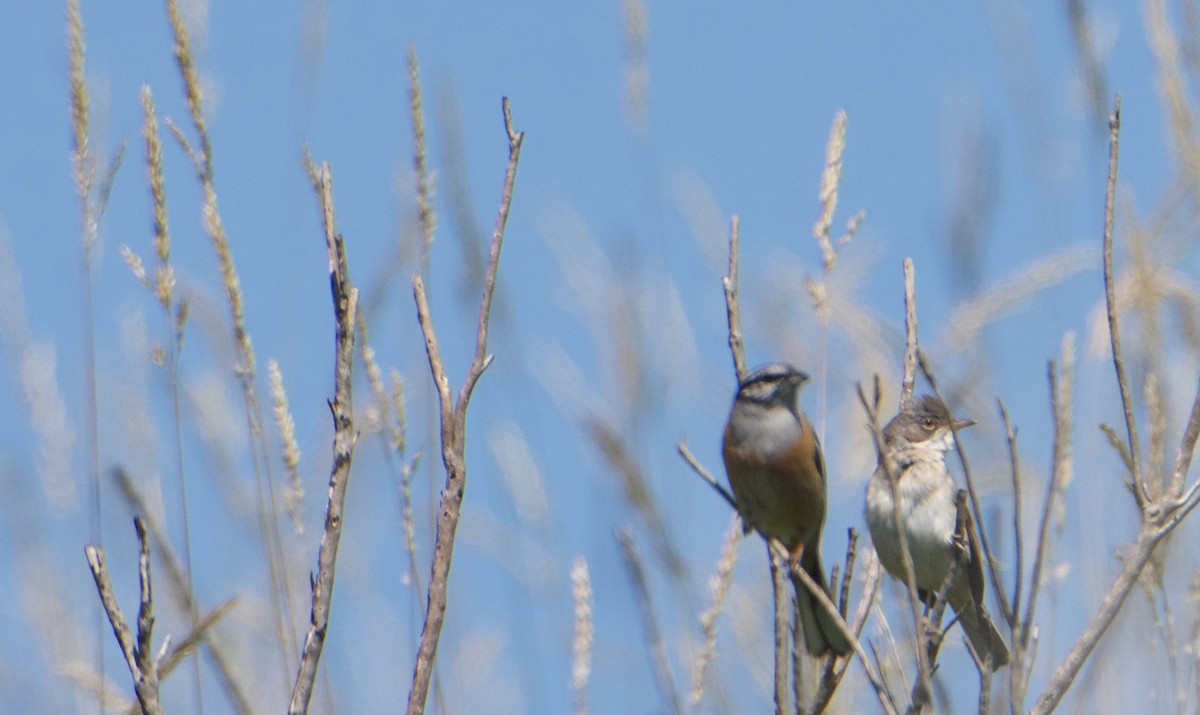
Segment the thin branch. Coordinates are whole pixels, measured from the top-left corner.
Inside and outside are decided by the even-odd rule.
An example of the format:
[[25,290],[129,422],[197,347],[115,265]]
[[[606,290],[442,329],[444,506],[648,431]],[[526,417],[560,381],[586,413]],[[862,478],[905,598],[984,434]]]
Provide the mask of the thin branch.
[[1059,382],[1054,362],[1050,363],[1048,368],[1051,414],[1053,422],[1052,463],[1051,477],[1042,507],[1027,602],[1023,617],[1018,611],[1019,629],[1014,629],[1013,648],[1014,654],[1012,676],[1013,704],[1024,702],[1029,669],[1021,660],[1028,652],[1033,631],[1033,621],[1039,595],[1044,581],[1043,572],[1049,551],[1050,520],[1056,501],[1063,489],[1070,470],[1071,448],[1071,413],[1074,355],[1068,344],[1064,340],[1062,383]]
[[447,477],[438,514],[433,559],[421,640],[418,649],[407,709],[408,715],[418,715],[424,711],[446,609],[449,574],[466,482],[465,433],[467,410],[474,386],[493,359],[487,353],[488,326],[501,248],[512,201],[516,175],[524,133],[514,130],[508,99],[504,98],[501,103],[509,146],[509,156],[500,206],[490,248],[481,301],[474,357],[459,393],[457,405],[452,400],[450,385],[442,359],[422,278],[419,274],[412,278],[414,295],[431,371],[439,396],[442,455]]
[[789,675],[788,666],[788,631],[790,598],[785,570],[776,559],[769,542],[765,542],[772,586],[773,606],[773,664],[774,686],[774,710],[777,715],[783,715],[788,712],[789,695],[788,684]]
[[[1008,448],[1011,471],[1013,495],[1013,526],[1015,561],[1015,582],[1013,590],[1012,608],[1015,618],[1009,622],[1014,625],[1019,617],[1023,587],[1023,568],[1024,548],[1021,525],[1022,503],[1022,493],[1019,454],[1017,447],[1017,430],[1013,427],[1011,419],[1003,400],[998,399],[997,403],[1005,433]],[[1013,636],[1017,635],[1014,629]]]
[[[895,704],[878,671],[873,667],[855,633],[842,616],[838,608],[824,591],[798,563],[792,563],[789,575],[800,580],[820,607],[824,609],[850,644],[863,666],[864,671],[884,711],[890,715],[896,715]],[[773,547],[786,555],[779,542],[772,542]]]
[[[1196,496],[1200,489],[1199,480],[1180,498],[1151,502],[1144,490],[1138,465],[1137,436],[1119,343],[1117,327],[1117,309],[1113,293],[1112,256],[1112,203],[1115,184],[1120,102],[1118,95],[1110,124],[1110,157],[1105,222],[1105,277],[1110,333],[1113,345],[1114,364],[1125,410],[1134,493],[1142,512],[1142,526],[1124,561],[1124,566],[1102,601],[1096,613],[1056,671],[1031,710],[1029,715],[1042,715],[1055,709],[1071,685],[1098,642],[1112,622],[1152,556],[1156,547],[1196,506]],[[1200,393],[1198,393],[1175,461],[1176,469],[1187,470],[1200,433]]]
[[1183,442],[1175,460],[1171,478],[1169,495],[1179,499],[1182,495],[1184,480],[1189,470],[1197,441],[1200,436],[1200,389],[1198,389],[1184,433]]
[[906,347],[904,356],[901,398],[901,404],[914,395],[917,367],[918,329],[915,289],[915,271],[913,262],[911,258],[905,258],[903,263]]
[[731,217],[730,228],[730,244],[728,273],[722,280],[726,301],[728,328],[729,328],[728,341],[734,364],[737,379],[739,384],[748,371],[744,353],[744,347],[740,319],[740,308],[738,296],[740,231],[740,217],[736,214]]
[[[200,614],[200,607],[190,589],[183,566],[144,498],[127,472],[118,468],[113,472],[118,488],[133,513],[144,515],[147,529],[162,565],[166,568],[168,592],[172,594],[181,609],[195,615],[192,620],[199,625],[193,627],[193,632],[206,636],[208,628]],[[231,664],[231,660],[219,643],[211,638],[205,637],[204,641],[210,660],[234,711],[242,715],[249,715],[252,711],[247,695],[235,676],[238,670]],[[169,671],[166,666],[160,664],[160,679],[166,676]]]
[[134,521],[139,543],[139,575],[140,593],[136,641],[116,599],[110,576],[108,572],[103,547],[88,545],[85,549],[85,554],[102,603],[133,679],[135,692],[144,715],[162,715],[159,699],[159,676],[157,663],[152,650],[153,609],[148,538],[144,521],[138,516]]
[[683,439],[677,445],[678,452],[693,470],[702,478],[738,513],[738,509],[735,498],[724,485],[720,484],[712,473],[697,460],[687,444],[687,440]]
[[514,130],[508,99],[504,98],[502,104],[505,127],[509,143],[509,158],[502,197],[492,238],[482,292],[476,336],[476,346],[474,358],[458,397],[455,413],[455,419],[459,426],[459,439],[463,439],[467,406],[476,383],[493,358],[487,352],[488,328],[501,249],[512,201],[518,164],[524,133]]
[[[825,663],[816,693],[808,711],[814,715],[824,712],[843,677],[852,659],[848,658],[827,658]],[[861,635],[870,607],[874,600],[880,577],[879,563],[873,552],[869,550],[866,583],[853,619],[848,622],[856,641]],[[852,581],[858,553],[858,534],[856,529],[849,528],[844,574],[842,579],[838,604],[839,612],[844,619],[849,605],[850,585]]]
[[353,424],[352,387],[353,344],[359,291],[350,282],[343,238],[337,231],[333,218],[332,183],[329,167],[325,162],[321,172],[321,201],[326,217],[325,226],[335,323],[335,393],[330,405],[334,425],[333,456],[324,531],[318,553],[317,577],[312,581],[310,625],[306,636],[289,706],[289,714],[296,715],[307,712],[327,632],[334,582],[337,555],[343,524],[343,510],[357,434]]
[[1125,600],[1137,582],[1142,569],[1152,556],[1155,547],[1165,534],[1155,526],[1145,523],[1141,529],[1122,570],[1106,594],[1096,613],[1056,671],[1028,715],[1044,715],[1054,710],[1071,685],[1098,642],[1117,615]]
[[1103,270],[1107,316],[1111,343],[1112,356],[1123,408],[1132,470],[1131,476],[1139,506],[1143,508],[1148,500],[1142,481],[1139,440],[1129,384],[1121,348],[1116,291],[1116,278],[1113,267],[1113,233],[1115,198],[1118,165],[1121,97],[1118,93],[1109,122],[1110,137],[1108,171],[1106,190],[1103,240]]

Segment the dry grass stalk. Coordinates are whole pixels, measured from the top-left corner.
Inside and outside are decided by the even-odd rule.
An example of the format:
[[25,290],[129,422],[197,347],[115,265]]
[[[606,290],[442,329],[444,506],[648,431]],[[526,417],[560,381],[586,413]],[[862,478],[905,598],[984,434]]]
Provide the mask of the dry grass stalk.
[[241,364],[234,368],[241,384],[245,405],[247,425],[251,440],[256,484],[256,506],[260,532],[267,557],[270,588],[282,665],[282,675],[286,684],[297,647],[293,630],[287,624],[292,622],[291,595],[284,576],[287,571],[279,526],[272,463],[263,426],[263,415],[256,388],[256,358],[246,325],[244,298],[229,241],[218,207],[211,142],[203,112],[203,98],[186,27],[181,15],[178,0],[167,0],[168,19],[173,33],[175,56],[191,118],[201,145],[199,154],[192,149],[181,129],[168,121],[168,126],[192,160],[193,168],[202,187],[202,222],[217,255],[222,284],[230,312],[235,344],[241,355]]
[[813,234],[822,250],[824,270],[827,275],[836,264],[837,254],[832,244],[830,231],[833,218],[836,210],[841,177],[847,119],[846,110],[839,109],[835,116],[826,149],[826,164],[821,180],[819,192],[819,199],[821,203],[821,213],[813,229]]
[[587,709],[586,690],[591,671],[591,656],[594,639],[593,607],[589,573],[586,558],[576,557],[571,571],[572,589],[574,605],[574,626],[572,680],[572,689],[574,693],[574,715],[586,715]]
[[421,265],[423,274],[428,275],[429,255],[436,233],[436,214],[433,206],[434,194],[434,180],[428,169],[424,111],[418,61],[415,48],[410,46],[408,57],[408,65],[410,104],[410,114],[413,132],[414,154],[413,162],[417,180],[417,194],[418,218],[422,236],[421,251]]
[[711,606],[702,613],[699,618],[704,641],[699,654],[692,668],[692,683],[688,700],[690,705],[696,705],[701,701],[704,695],[708,668],[715,658],[716,634],[717,619],[723,610],[732,584],[732,578],[737,556],[737,549],[745,532],[740,518],[735,510],[725,537],[717,564],[716,573],[710,577],[708,585],[712,601]]
[[284,465],[289,477],[289,487],[283,492],[285,507],[292,520],[298,534],[304,533],[304,527],[302,503],[305,491],[298,471],[300,452],[295,433],[295,425],[290,409],[281,371],[277,362],[272,358],[268,362],[268,372],[276,424],[280,436]]

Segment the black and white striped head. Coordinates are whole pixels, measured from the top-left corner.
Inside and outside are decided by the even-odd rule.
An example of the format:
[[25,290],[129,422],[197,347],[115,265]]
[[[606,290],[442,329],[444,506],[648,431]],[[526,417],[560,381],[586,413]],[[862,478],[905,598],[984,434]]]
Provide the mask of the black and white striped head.
[[743,379],[738,389],[737,400],[766,406],[781,405],[794,412],[798,409],[797,400],[800,387],[809,380],[809,376],[804,372],[786,363],[771,363],[754,370]]

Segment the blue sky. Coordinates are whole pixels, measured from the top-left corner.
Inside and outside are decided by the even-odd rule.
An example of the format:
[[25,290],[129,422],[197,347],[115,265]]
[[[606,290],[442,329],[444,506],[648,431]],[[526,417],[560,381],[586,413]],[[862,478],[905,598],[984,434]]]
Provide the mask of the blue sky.
[[[592,572],[598,633],[590,698],[595,712],[662,712],[613,531],[629,524],[647,561],[677,680],[687,689],[689,650],[728,518],[727,509],[673,453],[681,436],[719,474],[718,440],[733,389],[720,281],[728,216],[741,215],[743,295],[750,363],[789,358],[818,377],[802,398],[823,429],[832,474],[826,562],[843,553],[846,526],[862,527],[861,494],[870,466],[853,385],[871,380],[849,334],[834,327],[823,373],[818,325],[802,282],[821,273],[819,249],[811,237],[829,128],[839,108],[849,119],[835,236],[860,209],[867,217],[836,268],[837,293],[883,324],[875,350],[894,359],[902,348],[901,259],[915,260],[923,340],[949,382],[972,382],[961,407],[983,423],[967,446],[985,479],[985,503],[1008,519],[1003,437],[996,427],[994,399],[1002,396],[1019,426],[1031,493],[1040,494],[1049,457],[1045,370],[1069,330],[1079,342],[1078,470],[1100,485],[1070,497],[1062,560],[1078,578],[1045,606],[1053,635],[1044,639],[1034,689],[1075,637],[1103,579],[1116,568],[1110,551],[1133,534],[1132,514],[1095,424],[1120,420],[1105,354],[1091,350],[1091,314],[1103,295],[1098,260],[1107,148],[1103,119],[1089,108],[1065,6],[1051,3],[648,3],[645,64],[650,82],[643,129],[631,123],[626,102],[627,49],[621,2],[307,3],[188,4],[214,146],[217,194],[247,298],[247,319],[262,370],[270,357],[282,367],[303,452],[309,535],[292,543],[297,584],[313,562],[329,461],[332,325],[320,218],[300,159],[303,145],[332,166],[339,226],[346,236],[351,273],[370,301],[371,340],[383,366],[399,369],[408,387],[413,448],[424,453],[416,498],[426,508],[442,477],[427,422],[432,394],[409,285],[412,255],[391,275],[387,267],[415,221],[406,57],[411,46],[419,57],[437,188],[438,233],[430,278],[434,314],[453,383],[459,384],[470,354],[478,286],[463,287],[464,241],[490,237],[507,157],[499,101],[505,95],[526,138],[501,267],[491,349],[497,358],[471,403],[468,456],[471,473],[441,660],[451,711],[564,712],[570,710],[570,563],[584,555]],[[0,568],[21,580],[23,531],[10,513],[36,513],[79,632],[78,658],[94,654],[96,600],[81,553],[88,536],[85,382],[78,205],[71,179],[65,14],[59,3],[6,3],[0,19],[0,239],[9,244],[33,343],[50,348],[68,432],[74,500],[53,504],[12,347],[3,353],[3,478],[25,483],[0,532]],[[102,224],[94,270],[102,472],[121,465],[160,490],[171,533],[181,540],[164,375],[146,362],[147,343],[162,339],[162,315],[119,258],[121,244],[152,257],[139,88],[151,87],[160,113],[190,130],[164,9],[153,2],[113,7],[83,2],[94,149],[106,159],[120,140],[130,143]],[[227,459],[198,438],[201,418],[184,411],[197,581],[206,604],[251,592],[229,634],[251,634],[266,591],[251,518],[224,494],[250,494],[252,481],[216,263],[199,219],[200,189],[176,143],[164,132],[173,256],[181,290],[194,304],[181,369],[186,389],[221,394],[234,411]],[[364,435],[356,456],[330,640],[324,662],[342,713],[387,708],[408,692],[417,597],[405,584],[394,485],[377,437]],[[1121,193],[1125,231],[1158,204],[1179,171],[1140,6],[1098,1],[1087,8],[1107,91],[1123,94]],[[1079,269],[990,323],[971,351],[936,353],[957,307],[1037,261],[1073,250]],[[672,541],[689,568],[682,588],[666,578],[650,535],[582,426],[589,416],[615,424],[648,477]],[[769,701],[725,619],[718,644],[722,689],[733,711],[763,710]],[[106,479],[103,539],[126,603],[133,604],[133,543],[125,509]],[[979,251],[967,268],[950,257],[949,226],[976,168],[984,178]],[[531,454],[551,512],[530,522],[502,476],[514,433]],[[65,682],[49,649],[29,660],[10,647],[0,668],[31,682]],[[757,544],[744,546],[737,584],[749,601],[762,596],[765,570]],[[14,610],[0,620],[5,642],[38,637],[32,617]],[[1172,342],[1166,367],[1192,385],[1196,358]],[[36,701],[36,690],[4,678],[12,713]],[[277,707],[280,667],[262,663],[263,701]],[[178,674],[166,697],[187,710],[191,674]],[[642,358],[633,384],[619,359],[625,338]],[[1181,426],[1190,388],[1172,397],[1172,436]],[[109,634],[107,675],[127,684]],[[962,649],[952,649],[946,671],[969,675]],[[422,515],[417,534],[427,564],[432,531]],[[80,702],[65,688],[52,709],[69,712]],[[1089,540],[1106,513],[1122,528]],[[951,689],[955,703],[969,708],[974,686]],[[144,412],[154,427],[151,441],[130,420]],[[1174,267],[1194,276],[1195,254],[1185,251]],[[163,617],[159,634],[180,635],[181,621]],[[640,316],[632,329],[614,317],[623,308]],[[206,705],[223,707],[206,674]],[[358,407],[372,403],[360,374]],[[870,706],[862,688],[845,701]]]

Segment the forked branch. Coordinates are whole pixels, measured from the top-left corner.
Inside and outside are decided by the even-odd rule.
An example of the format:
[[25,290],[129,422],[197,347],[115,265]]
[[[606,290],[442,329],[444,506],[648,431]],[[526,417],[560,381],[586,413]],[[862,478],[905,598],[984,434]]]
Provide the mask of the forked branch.
[[489,321],[501,247],[512,202],[515,180],[524,133],[514,130],[508,99],[504,98],[502,104],[505,128],[509,144],[509,156],[500,206],[491,242],[478,319],[474,356],[455,403],[440,351],[423,281],[418,273],[412,279],[417,311],[433,379],[438,393],[441,433],[441,450],[447,478],[440,499],[432,567],[422,634],[417,654],[407,708],[408,715],[417,715],[424,711],[446,609],[448,581],[456,532],[466,485],[465,434],[467,410],[475,386],[493,358],[487,352]]
[[104,608],[133,679],[135,692],[144,715],[162,715],[159,699],[159,674],[158,663],[152,650],[152,632],[154,623],[149,550],[149,544],[145,524],[138,516],[134,521],[139,543],[139,576],[140,592],[136,640],[117,602],[106,563],[105,553],[102,547],[90,545],[85,548],[85,554]]

